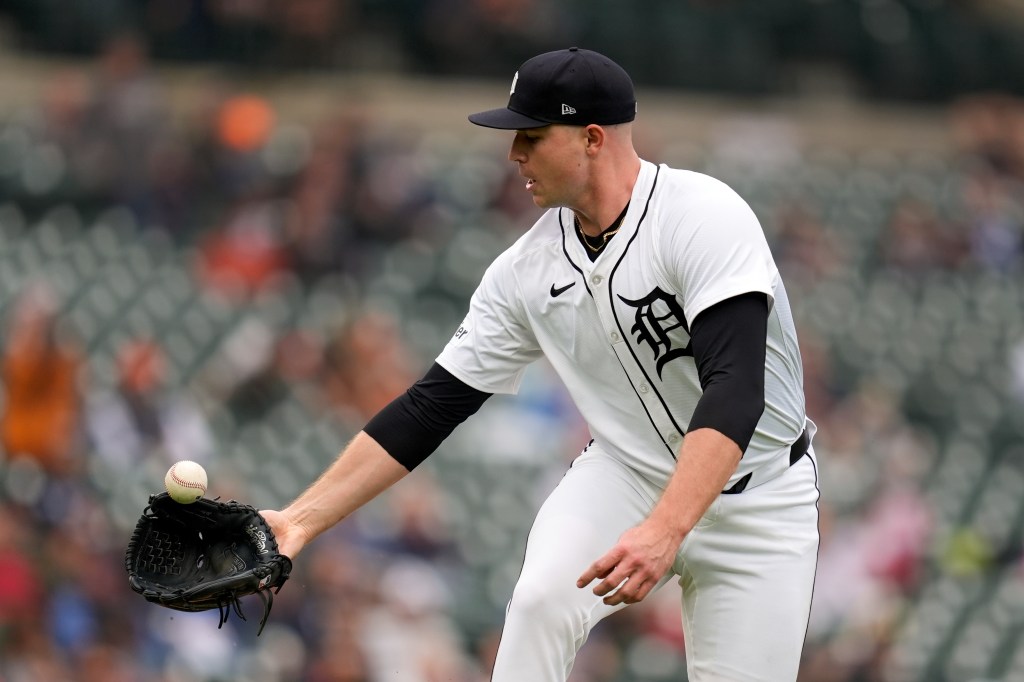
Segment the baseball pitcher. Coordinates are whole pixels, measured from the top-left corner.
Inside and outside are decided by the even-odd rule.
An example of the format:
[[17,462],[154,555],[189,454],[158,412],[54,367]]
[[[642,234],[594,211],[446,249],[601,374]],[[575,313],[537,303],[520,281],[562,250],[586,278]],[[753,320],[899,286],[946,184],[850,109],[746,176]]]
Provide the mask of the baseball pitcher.
[[571,48],[539,55],[522,64],[514,76],[507,106],[469,116],[476,125],[513,131],[509,154],[535,204],[548,210],[521,238],[491,264],[473,296],[465,320],[423,378],[373,418],[316,483],[283,511],[264,511],[284,554],[293,557],[305,544],[411,471],[493,393],[516,393],[526,365],[544,355],[559,374],[593,435],[538,513],[509,607],[492,675],[495,682],[564,682],[593,625],[614,611],[641,600],[668,580],[679,581],[689,680],[795,681],[808,619],[818,546],[816,463],[811,443],[816,426],[805,415],[801,358],[789,300],[759,222],[743,199],[716,178],[641,160],[631,137],[637,107],[632,80],[621,67],[600,53]]

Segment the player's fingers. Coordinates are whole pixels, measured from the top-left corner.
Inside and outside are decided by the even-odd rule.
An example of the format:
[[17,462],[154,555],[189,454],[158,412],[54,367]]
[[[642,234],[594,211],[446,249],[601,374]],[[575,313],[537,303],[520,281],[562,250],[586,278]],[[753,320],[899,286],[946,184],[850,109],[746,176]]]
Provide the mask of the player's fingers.
[[651,578],[644,581],[639,588],[638,592],[635,596],[636,601],[641,601],[647,597],[655,588],[659,583],[659,579],[655,578]]
[[616,605],[621,603],[632,604],[643,600],[652,590],[658,581],[652,574],[645,572],[641,566],[636,566],[630,571],[625,572],[629,576],[624,582],[620,581],[618,588],[604,599],[604,603],[611,605]]
[[636,575],[632,575],[613,592],[604,598],[603,602],[608,605],[629,604],[633,604],[643,600],[650,591],[654,584],[654,582]]
[[618,552],[613,550],[608,553],[593,563],[580,577],[577,581],[577,587],[582,588],[599,578],[606,578],[618,563],[620,557]]
[[631,588],[622,597],[623,602],[629,604],[634,604],[640,602],[649,594],[655,583],[656,582],[649,579],[637,580],[631,579],[625,584]]
[[636,579],[632,577],[625,577],[615,585],[613,591],[609,591],[603,600],[604,603],[612,606],[624,603],[632,603],[631,598],[632,593],[635,588],[633,584]]
[[620,565],[613,571],[593,589],[593,593],[598,596],[603,596],[612,594],[617,590],[621,590],[625,581],[629,576],[629,571]]
[[624,583],[627,577],[625,572],[619,568],[616,568],[608,572],[604,576],[598,578],[605,578],[595,586],[593,591],[598,597],[602,597]]
[[274,535],[280,553],[292,559],[300,552],[304,545],[301,534],[296,532],[294,527],[284,513],[276,510],[265,509],[259,511],[260,516],[266,521]]

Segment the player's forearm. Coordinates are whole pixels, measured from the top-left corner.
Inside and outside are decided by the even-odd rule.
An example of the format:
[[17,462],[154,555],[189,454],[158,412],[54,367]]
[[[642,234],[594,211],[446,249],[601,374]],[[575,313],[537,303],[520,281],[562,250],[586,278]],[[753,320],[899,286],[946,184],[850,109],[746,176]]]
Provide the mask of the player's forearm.
[[661,524],[681,542],[686,535],[696,524],[727,484],[729,479],[738,466],[742,453],[735,442],[714,429],[702,428],[687,433],[679,453],[676,469],[660,500],[650,515],[650,521]]
[[303,529],[306,543],[343,519],[404,477],[409,471],[388,454],[375,440],[363,432],[359,432],[343,451],[335,462],[303,493],[283,511],[290,521]]

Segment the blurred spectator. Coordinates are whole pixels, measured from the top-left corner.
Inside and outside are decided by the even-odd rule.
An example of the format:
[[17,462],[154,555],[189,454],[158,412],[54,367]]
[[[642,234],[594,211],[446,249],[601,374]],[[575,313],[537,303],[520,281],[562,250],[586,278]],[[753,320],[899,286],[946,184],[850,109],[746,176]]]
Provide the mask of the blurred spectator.
[[884,486],[870,506],[864,519],[867,569],[874,579],[897,591],[909,596],[917,589],[924,574],[925,561],[931,540],[932,514],[925,499],[914,480],[903,480],[899,477],[887,478]]
[[828,342],[810,328],[798,325],[801,353],[804,365],[804,384],[806,408],[809,414],[824,416],[830,414],[842,397],[845,390],[831,357]]
[[[229,216],[243,203],[268,199],[276,188],[261,157],[268,141],[275,133],[279,114],[264,97],[236,91],[233,84],[219,77],[211,77],[198,88],[191,107],[184,111],[181,122],[158,148],[151,169],[157,206],[164,211],[162,226],[182,243],[201,242],[212,229],[229,221]],[[248,120],[247,112],[253,112],[253,120]]]
[[796,278],[799,286],[810,286],[828,276],[835,274],[842,265],[842,250],[835,242],[834,232],[826,227],[810,207],[798,202],[790,202],[778,208],[777,231],[773,245],[773,252],[779,267],[787,276]]
[[363,524],[361,531],[366,545],[376,550],[433,563],[436,570],[441,570],[457,556],[458,547],[451,536],[452,528],[446,513],[445,489],[425,470],[421,475],[397,488],[389,494],[387,509],[372,523]]
[[353,237],[353,220],[348,205],[353,199],[353,187],[358,146],[357,139],[363,129],[363,122],[346,118],[332,118],[311,129],[307,156],[298,172],[290,192],[293,207],[286,217],[286,234],[291,256],[298,272],[303,278],[314,279],[340,266],[353,273],[360,271],[362,253]]
[[0,672],[4,673],[6,682],[36,682],[40,680],[52,680],[56,682],[73,681],[75,674],[71,665],[66,662],[49,640],[37,629],[25,628],[9,643],[7,655],[0,659]]
[[982,161],[998,174],[1024,181],[1024,101],[1009,94],[994,92],[961,98],[953,103],[951,120],[954,139],[963,153],[969,157]]
[[274,331],[261,320],[255,317],[247,317],[223,340],[216,361],[210,364],[202,379],[209,389],[223,405],[237,424],[245,423],[265,416],[289,391],[289,387],[279,371],[279,343]]
[[44,587],[36,565],[37,557],[32,555],[31,520],[25,518],[23,511],[5,504],[0,510],[0,643],[12,640],[12,634],[39,618],[38,608],[43,596]]
[[97,62],[89,104],[82,123],[89,134],[81,163],[81,181],[88,192],[104,200],[124,203],[138,213],[145,222],[150,210],[150,189],[147,182],[154,151],[164,138],[168,129],[169,106],[162,85],[151,68],[145,42],[135,33],[122,33],[113,37],[105,44]]
[[289,207],[280,200],[278,189],[260,156],[277,125],[277,113],[263,97],[247,94],[227,94],[211,91],[203,115],[197,122],[200,132],[196,151],[203,163],[200,172],[206,174],[204,181],[215,183],[216,188],[205,188],[206,194],[221,195],[208,215],[213,224],[201,225],[199,271],[200,279],[207,285],[234,295],[248,295],[257,291],[290,267],[285,241],[285,228]]
[[217,119],[217,131],[218,137],[225,148],[240,153],[247,153],[261,148],[267,141],[275,125],[276,114],[267,101],[261,97],[249,94],[231,96],[220,106]]
[[330,343],[327,350],[327,364],[323,387],[329,402],[359,428],[372,416],[403,392],[418,376],[412,353],[403,340],[396,320],[382,312],[367,311],[358,315],[348,322]]
[[78,454],[76,446],[80,432],[80,402],[79,384],[83,367],[83,359],[66,326],[60,325],[56,296],[47,284],[40,282],[27,287],[17,300],[7,321],[7,342],[3,352],[1,368],[5,397],[0,423],[4,451],[12,458],[25,457],[32,458],[51,474],[67,474],[73,472]]
[[278,35],[275,45],[270,51],[269,62],[276,67],[327,68],[346,65],[359,56],[354,49],[360,26],[358,12],[361,3],[350,0],[294,0],[283,4],[269,3],[275,9],[274,28]]
[[101,643],[87,648],[79,657],[77,666],[81,682],[142,682],[145,676],[135,663],[131,654],[116,644]]
[[[416,140],[405,131],[393,131],[387,135],[370,135],[361,140],[356,152],[357,172],[347,208],[351,215],[353,228],[353,244],[364,258],[373,258],[403,239],[429,235],[435,215],[439,180],[429,172],[427,167],[416,162]],[[370,260],[363,263],[364,267],[378,261]]]
[[[264,339],[270,346],[263,355],[254,354],[253,359],[262,361],[253,364],[252,369],[231,387],[224,400],[225,405],[238,423],[255,421],[264,417],[275,407],[290,396],[302,396],[301,389],[316,382],[323,366],[323,351],[321,339],[313,335],[295,331],[276,338]],[[260,333],[252,328],[253,338]]]
[[520,63],[526,56],[562,47],[566,41],[573,42],[566,35],[567,25],[570,31],[573,25],[562,16],[563,8],[556,3],[547,3],[536,0],[435,0],[430,3],[419,29],[432,49],[432,64],[443,71],[477,75],[504,75],[509,63]]
[[951,227],[936,211],[934,207],[914,198],[907,197],[900,200],[892,210],[885,230],[879,238],[879,250],[882,264],[893,270],[918,274],[932,270],[955,269],[961,265],[966,254],[966,245],[960,235],[955,234]]
[[68,177],[63,179],[73,195],[78,195],[81,176],[89,171],[87,159],[90,144],[89,129],[86,120],[92,99],[91,84],[84,70],[70,68],[57,72],[43,87],[39,104],[38,120],[32,122],[38,126],[40,141],[53,143],[66,161]]
[[1024,205],[1019,191],[1015,196],[1013,182],[987,168],[979,168],[966,177],[963,187],[964,201],[966,212],[966,227],[972,259],[984,269],[1003,273],[1019,271],[1024,260]]
[[276,277],[289,269],[288,255],[283,243],[284,206],[270,199],[253,197],[239,202],[232,210],[222,227],[208,233],[202,241],[199,265],[199,276],[205,285],[234,296],[248,296],[267,286],[272,286]]
[[510,224],[530,224],[540,216],[537,206],[530,200],[530,194],[522,192],[523,184],[523,179],[514,166],[503,166],[502,174],[503,180],[499,185],[493,204],[500,214],[509,218]]
[[365,682],[372,679],[366,660],[366,653],[362,650],[358,637],[362,623],[359,614],[350,611],[346,613],[337,612],[332,620],[337,622],[334,626],[325,628],[327,632],[320,650],[309,665],[305,679],[309,682]]
[[154,455],[167,463],[187,459],[203,463],[210,458],[214,450],[214,441],[204,415],[187,393],[168,387],[166,379],[166,359],[162,348],[155,339],[139,338],[127,342],[119,349],[117,359],[118,380],[115,387],[109,392],[95,392],[89,397],[87,415],[88,429],[94,451],[116,468],[131,467]]
[[368,611],[362,632],[362,643],[367,655],[371,678],[383,680],[389,677],[409,682],[433,682],[437,680],[449,680],[453,682],[473,682],[476,678],[470,661],[463,650],[460,637],[449,618],[444,615],[451,605],[451,593],[430,563],[419,560],[411,559],[390,563],[381,578],[380,594],[383,599],[380,605]]

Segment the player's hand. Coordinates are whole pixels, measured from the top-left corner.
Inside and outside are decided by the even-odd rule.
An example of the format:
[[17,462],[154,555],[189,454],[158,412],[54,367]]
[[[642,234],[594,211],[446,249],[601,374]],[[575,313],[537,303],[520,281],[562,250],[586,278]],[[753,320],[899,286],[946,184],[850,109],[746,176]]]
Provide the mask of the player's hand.
[[260,510],[260,514],[271,528],[277,542],[279,552],[293,560],[305,545],[307,541],[304,529],[293,522],[284,512],[273,510]]
[[643,523],[625,532],[616,545],[587,569],[577,581],[577,587],[584,588],[598,578],[602,580],[592,589],[595,595],[604,597],[604,604],[612,605],[637,603],[645,598],[669,570],[681,542],[677,535],[649,519]]

